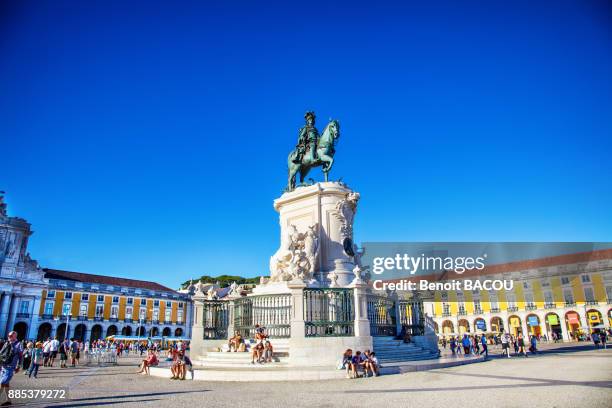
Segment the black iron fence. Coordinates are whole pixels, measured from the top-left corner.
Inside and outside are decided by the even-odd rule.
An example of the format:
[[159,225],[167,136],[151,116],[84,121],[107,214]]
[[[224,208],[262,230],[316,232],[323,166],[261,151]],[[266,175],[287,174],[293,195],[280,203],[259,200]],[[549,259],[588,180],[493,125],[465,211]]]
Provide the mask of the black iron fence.
[[367,307],[368,319],[370,323],[370,334],[373,336],[397,336],[395,303],[393,299],[386,297],[373,294],[369,294],[367,297]]
[[205,300],[203,306],[203,323],[204,339],[210,340],[211,339],[225,339],[229,336],[227,332],[229,319],[229,302],[225,301],[211,300]]
[[304,311],[305,331],[307,337],[326,336],[354,336],[354,331],[355,309],[353,291],[352,289],[328,289],[310,288],[304,290]]
[[[203,301],[203,323],[204,339],[227,339],[231,319],[233,319],[234,330],[238,332],[245,338],[254,338],[256,325],[263,327],[268,335],[274,338],[288,338],[291,334],[291,294],[271,294],[242,297],[234,300],[232,311],[230,301],[208,300]],[[308,288],[303,291],[305,333],[307,337],[342,336],[354,336],[355,304],[353,289],[344,288]],[[425,318],[422,301],[418,299],[408,300],[399,300],[374,294],[367,294],[367,317],[370,323],[370,332],[372,336],[395,336],[407,333],[413,336],[423,335]],[[398,319],[403,333],[397,333]]]
[[399,309],[400,321],[403,331],[413,336],[419,336],[424,335],[424,322],[425,318],[423,308],[423,302],[420,300],[399,300]]
[[250,296],[237,299],[234,302],[234,330],[240,332],[243,337],[248,338],[254,338],[255,334],[255,324],[265,328],[265,332],[271,337],[276,338],[286,338],[290,337],[291,304],[291,294],[275,294],[273,295],[264,295]]

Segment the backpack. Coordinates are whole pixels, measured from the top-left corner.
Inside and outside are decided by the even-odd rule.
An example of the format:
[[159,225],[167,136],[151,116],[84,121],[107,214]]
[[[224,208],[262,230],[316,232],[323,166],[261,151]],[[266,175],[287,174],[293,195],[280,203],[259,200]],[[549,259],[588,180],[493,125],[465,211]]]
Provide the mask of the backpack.
[[9,341],[5,342],[5,343],[0,351],[0,365],[7,365],[11,363],[13,359],[15,354],[12,345]]

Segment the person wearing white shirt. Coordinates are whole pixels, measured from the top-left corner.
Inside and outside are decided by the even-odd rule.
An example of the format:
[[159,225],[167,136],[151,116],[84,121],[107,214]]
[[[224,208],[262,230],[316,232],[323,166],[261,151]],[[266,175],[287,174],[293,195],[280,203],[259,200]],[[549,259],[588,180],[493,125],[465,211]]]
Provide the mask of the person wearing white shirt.
[[50,338],[49,338],[44,342],[43,347],[43,366],[45,367],[49,365],[50,356],[51,342],[52,342]]
[[59,349],[59,344],[60,344],[56,336],[52,341],[51,339],[50,350],[50,355],[49,362],[48,366],[53,366],[56,357]]

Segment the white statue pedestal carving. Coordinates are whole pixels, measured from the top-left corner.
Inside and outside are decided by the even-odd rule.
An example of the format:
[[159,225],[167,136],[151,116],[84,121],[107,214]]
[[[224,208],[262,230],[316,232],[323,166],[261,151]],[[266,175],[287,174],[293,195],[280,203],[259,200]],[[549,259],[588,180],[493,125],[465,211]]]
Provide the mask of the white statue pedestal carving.
[[[296,247],[305,247],[305,258],[310,255],[310,262],[304,261],[302,265],[307,271],[304,280],[309,287],[317,286],[330,287],[347,287],[354,278],[353,270],[355,266],[353,256],[347,252],[355,249],[353,242],[353,221],[359,196],[344,184],[337,182],[323,182],[308,186],[300,187],[284,194],[274,201],[274,208],[279,212],[281,241],[279,250],[270,259],[270,269],[271,277],[269,285],[278,282],[295,280],[295,268],[291,268]],[[317,253],[308,250],[312,244],[313,238]],[[262,293],[263,288],[258,287],[253,293]],[[311,241],[305,238],[311,233]]]

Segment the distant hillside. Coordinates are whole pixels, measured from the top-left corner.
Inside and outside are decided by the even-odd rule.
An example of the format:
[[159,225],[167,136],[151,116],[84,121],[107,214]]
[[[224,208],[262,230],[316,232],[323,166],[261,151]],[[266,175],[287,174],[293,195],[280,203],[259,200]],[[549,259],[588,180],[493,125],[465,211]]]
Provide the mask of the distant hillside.
[[[225,287],[230,286],[234,281],[238,284],[256,284],[260,282],[260,277],[249,278],[245,278],[241,276],[222,275],[215,277],[204,275],[197,279],[194,279],[194,283],[198,282],[207,283],[212,283],[210,284],[218,283],[221,287]],[[181,285],[181,288],[185,288],[189,285],[191,281],[190,280],[185,282]]]

